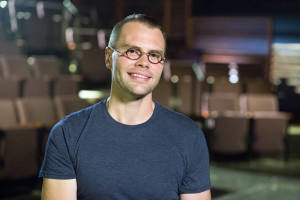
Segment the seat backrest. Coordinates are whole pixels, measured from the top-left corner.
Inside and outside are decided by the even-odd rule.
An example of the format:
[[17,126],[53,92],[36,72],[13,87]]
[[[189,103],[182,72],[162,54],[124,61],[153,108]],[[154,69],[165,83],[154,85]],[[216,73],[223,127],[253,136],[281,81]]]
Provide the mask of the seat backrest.
[[253,134],[254,140],[252,146],[252,151],[260,153],[279,153],[284,151],[285,147],[285,136],[287,133],[288,123],[288,119],[285,113],[275,112],[254,112],[253,119]]
[[45,97],[33,97],[31,98],[20,98],[16,100],[16,104],[18,113],[19,113],[20,121],[22,124],[26,124],[39,123],[43,124],[47,126],[53,126],[57,121],[57,116],[55,107],[53,102],[51,98]]
[[273,94],[244,94],[246,95],[241,95],[240,100],[241,106],[243,111],[245,112],[266,111],[278,111],[278,102],[276,96]]
[[60,78],[54,81],[53,95],[56,96],[73,95],[78,95],[79,89],[79,81],[72,79],[72,77],[68,78]]
[[228,154],[232,154],[245,153],[247,150],[247,146],[246,139],[248,135],[249,127],[249,119],[245,118],[245,116],[239,112],[230,112],[226,111],[217,116],[215,120],[215,126],[213,131],[213,135],[212,150],[218,153]]
[[238,111],[240,110],[239,103],[239,95],[235,93],[204,93],[202,97],[202,107],[203,109],[207,109],[209,112],[218,111],[216,112],[229,111]]
[[18,124],[17,119],[17,117],[15,107],[13,100],[9,99],[1,99],[0,102],[0,127],[4,127],[15,126]]
[[58,118],[60,119],[65,116],[73,112],[78,111],[85,108],[89,106],[89,105],[86,100],[82,99],[81,99],[77,96],[56,96],[54,100],[56,106]]
[[1,23],[4,21],[2,17],[2,21],[0,22],[0,44],[1,42],[0,49],[0,55],[3,54],[21,54],[21,50],[19,46],[14,42],[7,39],[6,28],[4,27],[4,23]]
[[6,79],[0,78],[0,98],[7,98],[14,99],[18,97],[19,97],[20,89],[20,82],[16,80],[10,79]]
[[41,79],[36,79],[30,78],[32,79],[28,79],[24,82],[23,93],[23,97],[49,97],[50,95],[50,84],[48,81]]
[[34,68],[33,66],[34,72],[34,76],[37,78],[44,78],[42,77],[51,78],[55,78],[59,76],[60,74],[60,64],[58,58],[57,58],[53,56],[35,56],[34,59],[35,59]]
[[19,55],[2,55],[0,59],[1,59],[1,64],[3,69],[3,73],[5,78],[11,78],[26,79],[31,77],[31,74],[30,67],[25,56]]
[[2,155],[3,162],[4,166],[1,170],[2,179],[7,180],[21,180],[23,179],[37,177],[39,168],[37,157],[38,147],[38,137],[37,130],[32,127],[26,127],[20,126],[16,129],[11,129],[3,130],[4,134],[1,142],[4,144]]

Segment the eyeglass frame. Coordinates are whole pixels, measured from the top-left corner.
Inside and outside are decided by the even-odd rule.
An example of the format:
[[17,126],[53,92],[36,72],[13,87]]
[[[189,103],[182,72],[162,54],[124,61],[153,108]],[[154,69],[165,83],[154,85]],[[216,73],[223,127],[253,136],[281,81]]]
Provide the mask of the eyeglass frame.
[[[151,62],[149,57],[151,53],[147,53],[142,51],[137,48],[132,47],[130,48],[129,48],[123,52],[116,49],[108,46],[108,48],[112,49],[112,50],[117,52],[120,53],[126,57],[131,60],[136,60],[140,59],[143,55],[144,54],[146,54],[149,62],[153,64],[157,64],[160,63],[162,64],[166,62],[168,60],[159,52],[155,52],[161,55],[161,60],[156,63],[153,63],[152,60]],[[128,56],[127,53],[130,49],[133,49],[140,52],[141,53],[137,59],[133,59]]]

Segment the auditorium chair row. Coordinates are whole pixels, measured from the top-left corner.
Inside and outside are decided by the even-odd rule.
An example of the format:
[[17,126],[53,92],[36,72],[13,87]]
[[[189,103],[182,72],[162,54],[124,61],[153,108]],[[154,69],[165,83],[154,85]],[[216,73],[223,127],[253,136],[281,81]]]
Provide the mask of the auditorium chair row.
[[20,98],[15,100],[11,99],[0,99],[0,164],[0,180],[18,180],[36,176],[41,163],[48,136],[53,125],[64,116],[72,112],[88,107],[89,105],[86,101],[75,96],[61,96],[53,99],[44,97],[34,98]]
[[210,134],[210,146],[212,151],[221,154],[240,154],[249,152],[266,154],[273,153],[284,153],[287,147],[285,141],[287,134],[287,130],[291,116],[289,113],[281,112],[279,110],[277,97],[273,94],[249,94],[245,95],[217,93],[207,93],[202,96],[202,115],[207,119],[206,128]]

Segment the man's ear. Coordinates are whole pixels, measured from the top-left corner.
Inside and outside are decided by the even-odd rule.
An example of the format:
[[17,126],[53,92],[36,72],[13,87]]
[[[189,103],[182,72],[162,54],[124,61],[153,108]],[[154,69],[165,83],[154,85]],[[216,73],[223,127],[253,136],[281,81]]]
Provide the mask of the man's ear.
[[110,48],[108,47],[106,47],[105,52],[105,64],[108,69],[112,69],[112,56],[111,52],[112,52]]

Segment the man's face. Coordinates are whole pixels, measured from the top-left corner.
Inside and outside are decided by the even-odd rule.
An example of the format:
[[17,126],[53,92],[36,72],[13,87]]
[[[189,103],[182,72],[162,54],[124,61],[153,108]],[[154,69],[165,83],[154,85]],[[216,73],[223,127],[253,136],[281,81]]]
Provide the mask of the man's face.
[[[161,63],[154,64],[149,61],[147,55],[143,54],[138,60],[132,60],[123,55],[122,54],[112,50],[107,50],[107,58],[110,59],[108,66],[112,71],[112,89],[115,90],[121,95],[128,95],[136,97],[142,97],[147,95],[152,92],[158,83],[163,69],[163,64]],[[160,30],[156,28],[150,28],[142,23],[136,22],[129,22],[123,26],[120,35],[119,39],[116,44],[115,48],[119,51],[124,52],[130,48],[134,48],[146,53],[153,52],[160,52],[164,55],[165,43],[164,38]]]

